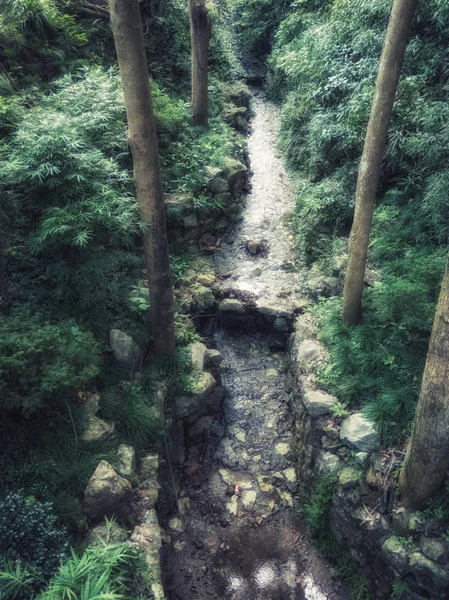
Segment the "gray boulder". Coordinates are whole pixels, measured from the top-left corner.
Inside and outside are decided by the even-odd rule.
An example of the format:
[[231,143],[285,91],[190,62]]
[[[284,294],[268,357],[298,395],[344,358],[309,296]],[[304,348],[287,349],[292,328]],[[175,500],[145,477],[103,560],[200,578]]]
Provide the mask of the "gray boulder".
[[317,390],[313,391],[308,391],[303,394],[303,402],[306,409],[310,416],[315,417],[322,416],[331,412],[332,407],[336,402],[336,398],[322,391]]
[[203,371],[205,364],[206,359],[207,347],[203,344],[199,342],[195,342],[190,344],[189,348],[191,355],[191,363],[193,371]]
[[131,336],[124,332],[117,329],[112,329],[110,332],[110,344],[116,360],[121,364],[130,368],[136,368],[139,362],[141,355],[141,349]]
[[442,539],[431,538],[426,536],[421,536],[420,541],[420,546],[423,553],[426,557],[440,564],[446,564],[449,560],[449,542]]
[[448,597],[449,587],[449,571],[443,568],[432,561],[419,552],[415,552],[410,555],[409,564],[410,570],[415,577],[417,584],[428,593],[430,593],[429,597],[442,599]]
[[408,554],[406,549],[399,538],[395,536],[390,536],[383,544],[381,549],[384,556],[387,560],[398,573],[402,575],[407,572],[409,563]]
[[247,310],[243,303],[236,299],[226,298],[220,304],[218,309],[222,312],[232,312],[240,314],[246,314]]
[[373,424],[361,413],[355,413],[343,421],[340,434],[340,437],[343,442],[351,448],[355,449],[362,452],[373,452],[379,449],[380,445],[380,438],[379,434],[374,428]]
[[119,475],[112,465],[105,461],[101,461],[88,483],[84,493],[84,509],[87,516],[93,520],[97,520],[114,515],[125,516],[129,514],[133,497],[133,492],[132,487],[129,481],[123,477]]

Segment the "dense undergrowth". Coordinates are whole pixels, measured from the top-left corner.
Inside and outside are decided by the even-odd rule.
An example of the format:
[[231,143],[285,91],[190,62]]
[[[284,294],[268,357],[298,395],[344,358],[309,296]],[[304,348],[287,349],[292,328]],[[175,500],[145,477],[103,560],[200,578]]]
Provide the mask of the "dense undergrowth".
[[[323,338],[331,350],[331,364],[321,376],[321,382],[350,407],[362,407],[379,428],[388,444],[402,441],[408,435],[416,404],[449,237],[447,200],[449,189],[448,73],[446,56],[449,16],[447,1],[429,0],[420,4],[406,58],[395,105],[382,170],[369,257],[370,272],[364,298],[364,319],[361,327],[349,328],[341,325],[341,299],[323,300],[316,312]],[[269,3],[273,11],[271,26],[275,28],[273,48],[269,58],[269,93],[283,105],[281,146],[293,172],[297,174],[297,203],[295,228],[299,251],[311,263],[315,263],[329,276],[342,276],[346,253],[346,241],[353,215],[356,177],[369,115],[382,45],[391,3],[386,0],[335,0],[331,2],[300,0],[287,3],[281,24],[274,2]],[[242,16],[241,27],[247,27],[259,14],[255,10]],[[253,44],[254,29],[248,28],[247,38]]]
[[[87,528],[80,501],[87,482],[101,459],[116,465],[118,443],[131,443],[139,452],[154,445],[162,431],[156,397],[160,378],[165,379],[172,395],[189,389],[190,377],[185,345],[198,338],[191,321],[182,314],[182,298],[178,298],[176,354],[158,361],[146,356],[137,375],[116,366],[109,345],[110,328],[123,329],[144,347],[149,338],[149,307],[123,101],[113,42],[107,20],[88,18],[78,0],[0,0],[0,396],[0,502],[4,502],[2,529],[8,537],[0,540],[0,598],[84,599],[140,596],[134,575],[137,556],[125,545],[107,544],[100,549],[68,554],[69,542],[77,547]],[[190,93],[190,40],[186,0],[173,0],[163,14],[152,14],[150,4],[142,7],[145,41],[155,107],[165,193],[192,196],[197,210],[208,211],[210,200],[205,193],[205,165],[222,166],[225,158],[242,152],[240,137],[220,116],[230,83],[241,71],[226,22],[230,18],[226,1],[211,6],[213,23],[210,68],[210,127],[206,130],[192,126],[188,101]],[[94,391],[100,391],[100,416],[115,424],[115,438],[99,442],[85,442],[86,404]],[[185,250],[171,255],[175,284],[179,284],[196,255]],[[29,531],[40,554],[30,558],[24,543],[14,551],[6,548],[18,529]],[[64,547],[45,572],[39,566],[61,535]],[[5,509],[12,503],[21,507],[21,518]]]

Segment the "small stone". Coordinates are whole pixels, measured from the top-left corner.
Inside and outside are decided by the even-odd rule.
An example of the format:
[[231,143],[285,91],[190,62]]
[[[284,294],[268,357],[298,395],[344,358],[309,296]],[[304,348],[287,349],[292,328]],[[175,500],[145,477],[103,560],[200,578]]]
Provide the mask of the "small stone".
[[81,438],[84,442],[93,443],[99,442],[104,440],[109,439],[115,435],[115,423],[108,422],[95,416],[91,416],[88,420],[82,435]]
[[341,463],[340,459],[336,455],[329,452],[319,452],[316,462],[316,468],[319,476],[328,475],[332,474],[336,472],[340,469]]
[[405,574],[407,571],[409,562],[407,549],[404,546],[399,538],[395,536],[392,536],[386,540],[382,546],[382,553],[391,564],[396,571],[401,574]]
[[117,469],[120,474],[128,479],[133,480],[136,475],[136,460],[135,449],[131,446],[125,444],[121,444],[118,448],[117,452],[118,462]]
[[293,483],[297,481],[296,470],[292,467],[293,468],[289,468],[283,471],[283,473],[285,477],[288,481]]
[[157,481],[158,472],[159,464],[159,458],[157,454],[149,454],[140,458],[140,470],[139,468],[140,476],[145,480],[152,480]]
[[251,255],[255,256],[259,254],[260,252],[260,242],[253,241],[249,241],[247,244],[247,248]]
[[237,516],[238,510],[238,495],[233,495],[229,503],[227,505],[227,509],[231,515],[236,516]]
[[278,443],[275,447],[275,452],[280,455],[283,456],[287,454],[290,450],[290,446],[286,443]]
[[350,447],[363,452],[373,452],[379,449],[380,445],[380,438],[379,434],[375,429],[372,423],[361,413],[355,413],[343,421],[340,434],[340,437],[343,442]]
[[242,501],[243,505],[247,508],[251,507],[255,503],[257,495],[255,491],[251,490],[247,490],[249,491],[244,491],[242,495]]
[[351,489],[355,487],[359,484],[360,480],[360,471],[356,468],[349,466],[345,466],[341,471],[339,475],[339,482],[341,486],[342,484],[343,489]]
[[170,519],[168,523],[168,528],[173,531],[177,533],[182,533],[184,529],[181,521],[179,518],[175,517],[175,518]]
[[261,455],[256,455],[253,457],[253,461],[257,463],[260,462],[261,458],[262,458]]
[[279,490],[279,494],[281,498],[288,506],[293,507],[294,501],[293,502],[293,497],[291,493],[287,491]]
[[370,455],[369,453],[365,452],[358,452],[354,454],[355,461],[364,468],[367,465]]
[[266,476],[259,476],[258,479],[258,483],[261,490],[263,492],[269,493],[273,491],[274,489],[273,484],[272,486],[270,477]]
[[216,280],[216,276],[212,273],[206,273],[202,274],[199,274],[197,278],[197,282],[201,285],[208,287],[210,287]]
[[287,306],[285,302],[272,300],[259,299],[256,304],[256,308],[257,312],[266,316],[275,318],[282,317],[286,319],[292,319],[293,315],[293,308],[289,305]]
[[241,431],[237,432],[235,437],[236,437],[237,440],[242,442],[245,443],[246,441],[246,434],[244,431]]
[[432,538],[425,536],[421,536],[420,541],[420,546],[422,551],[425,556],[431,560],[440,564],[446,564],[449,560],[449,542],[439,539]]
[[308,391],[303,394],[303,403],[308,413],[313,417],[318,417],[329,413],[336,402],[337,401],[335,397],[322,391],[317,390],[315,391]]

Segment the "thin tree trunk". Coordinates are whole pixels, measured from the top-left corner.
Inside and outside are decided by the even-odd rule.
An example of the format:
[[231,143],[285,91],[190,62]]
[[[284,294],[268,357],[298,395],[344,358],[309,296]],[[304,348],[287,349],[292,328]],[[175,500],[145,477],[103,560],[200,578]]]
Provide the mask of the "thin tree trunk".
[[189,0],[189,14],[191,37],[192,71],[192,111],[194,123],[199,125],[208,126],[208,68],[209,44],[211,33],[211,26],[208,12],[206,4],[206,0]]
[[362,300],[368,247],[381,164],[385,149],[389,125],[400,74],[412,23],[418,0],[394,0],[381,58],[377,82],[358,177],[355,207],[355,214],[350,237],[349,256],[345,280],[343,321],[351,325],[359,324],[362,316]]
[[446,477],[449,466],[449,269],[446,269],[443,281],[433,327],[415,420],[408,456],[400,475],[400,488],[404,505],[416,508],[422,508],[427,500],[437,492]]
[[173,292],[169,261],[164,202],[160,174],[160,167],[157,137],[151,95],[138,0],[110,0],[111,20],[122,80],[129,132],[129,143],[133,157],[134,171],[141,222],[143,243],[150,291],[151,313],[151,331],[154,351],[159,354],[173,351],[175,346],[174,333],[174,309]]

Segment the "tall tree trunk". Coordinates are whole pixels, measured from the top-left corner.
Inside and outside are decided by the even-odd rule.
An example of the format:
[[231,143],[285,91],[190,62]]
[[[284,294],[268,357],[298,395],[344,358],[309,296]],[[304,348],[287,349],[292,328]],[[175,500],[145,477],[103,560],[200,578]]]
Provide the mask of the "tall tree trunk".
[[378,182],[382,160],[385,149],[389,125],[400,74],[412,23],[418,0],[394,0],[383,48],[375,92],[358,177],[355,207],[355,214],[350,237],[349,254],[344,290],[344,300],[343,321],[351,325],[359,324],[362,316],[362,298],[368,247]]
[[144,45],[138,0],[110,0],[111,23],[119,62],[129,129],[129,143],[132,153],[146,264],[150,291],[151,313],[151,331],[154,351],[159,354],[173,351],[175,346],[174,331],[174,305],[172,284],[169,261],[164,202],[160,174],[160,167],[158,145]]
[[416,411],[414,427],[406,461],[400,475],[400,489],[404,504],[416,508],[422,508],[426,500],[436,493],[445,479],[449,465],[449,303],[449,271],[446,267],[435,317],[419,400]]
[[208,67],[209,45],[211,33],[211,26],[208,11],[206,4],[206,0],[189,0],[189,14],[191,37],[192,73],[192,111],[195,124],[206,126],[208,125]]

